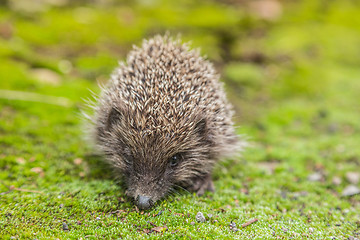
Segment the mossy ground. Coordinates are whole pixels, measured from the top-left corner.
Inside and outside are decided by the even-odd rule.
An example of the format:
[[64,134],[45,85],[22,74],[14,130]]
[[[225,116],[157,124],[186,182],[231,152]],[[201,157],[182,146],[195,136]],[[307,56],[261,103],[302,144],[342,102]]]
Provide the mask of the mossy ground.
[[[0,237],[6,239],[95,239],[134,238],[165,239],[348,239],[360,237],[360,195],[342,197],[342,192],[350,183],[347,173],[360,173],[360,16],[360,4],[356,1],[344,0],[322,1],[259,1],[258,5],[244,1],[150,1],[94,1],[90,4],[85,1],[8,1],[0,7]],[[91,96],[90,91],[99,92],[96,82],[104,83],[119,60],[124,59],[132,44],[139,44],[142,38],[167,31],[173,34],[182,33],[183,40],[192,40],[194,47],[200,47],[222,73],[231,102],[235,105],[239,134],[246,134],[253,146],[244,152],[242,159],[225,160],[217,166],[214,173],[216,192],[200,197],[184,192],[170,196],[150,211],[139,212],[126,200],[123,189],[112,180],[111,172],[92,151],[83,138],[81,114],[85,99]],[[205,214],[206,222],[198,223],[194,218],[199,211]],[[254,218],[259,220],[243,229],[242,224]],[[259,9],[269,3],[266,15]],[[231,221],[237,225],[238,232],[229,227]],[[360,187],[357,179],[351,184]],[[62,229],[65,222],[69,230]]]

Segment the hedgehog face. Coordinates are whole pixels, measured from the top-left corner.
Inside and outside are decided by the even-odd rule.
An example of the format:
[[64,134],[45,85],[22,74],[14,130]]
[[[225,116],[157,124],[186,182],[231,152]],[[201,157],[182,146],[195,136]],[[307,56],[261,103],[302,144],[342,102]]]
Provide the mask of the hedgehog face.
[[106,129],[100,129],[99,132],[105,133],[99,140],[99,144],[107,154],[108,159],[116,169],[122,175],[127,188],[126,194],[133,198],[137,206],[142,209],[148,209],[156,202],[164,197],[177,186],[186,187],[191,184],[192,180],[209,172],[212,167],[212,158],[206,128],[206,121],[202,118],[198,120],[194,118],[189,118],[190,125],[182,121],[180,126],[171,125],[171,132],[162,127],[157,130],[151,131],[142,126],[134,126],[132,119],[133,113],[129,114],[125,111],[111,110],[105,123]]
[[[127,186],[127,195],[133,198],[137,206],[141,209],[147,209],[154,205],[159,200],[167,195],[172,189],[176,183],[176,173],[180,165],[183,160],[181,154],[176,154],[168,159],[158,159],[156,163],[150,164],[148,162],[153,160],[143,159],[133,159],[133,162],[129,164],[123,174],[125,177],[125,182]],[[153,157],[148,155],[149,159]]]
[[[204,166],[204,159],[208,159],[210,156],[204,149],[202,142],[197,142],[199,139],[195,137],[183,143],[179,143],[178,147],[166,148],[164,144],[155,141],[153,145],[149,148],[145,147],[136,149],[131,149],[133,153],[131,157],[127,156],[126,166],[123,171],[123,175],[127,188],[126,194],[135,200],[135,204],[142,209],[147,209],[154,205],[157,201],[165,197],[168,193],[172,192],[174,188],[179,186],[184,187],[194,178],[201,176],[208,170],[210,164]],[[196,145],[201,145],[201,148],[197,148]],[[177,142],[177,138],[171,141]]]

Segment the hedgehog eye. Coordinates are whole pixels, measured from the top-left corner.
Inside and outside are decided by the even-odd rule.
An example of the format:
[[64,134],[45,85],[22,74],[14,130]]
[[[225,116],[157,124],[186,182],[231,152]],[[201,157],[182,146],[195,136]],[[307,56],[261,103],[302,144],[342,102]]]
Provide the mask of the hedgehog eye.
[[170,158],[169,159],[169,163],[170,167],[176,167],[178,164],[181,158],[180,154],[176,154],[174,155]]

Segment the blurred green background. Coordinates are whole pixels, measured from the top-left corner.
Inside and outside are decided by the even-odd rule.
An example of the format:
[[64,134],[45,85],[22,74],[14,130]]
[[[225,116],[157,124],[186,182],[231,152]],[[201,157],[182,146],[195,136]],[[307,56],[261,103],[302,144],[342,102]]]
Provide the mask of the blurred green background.
[[[176,1],[154,0],[121,1],[109,0],[0,0],[0,236],[7,238],[132,238],[141,236],[145,238],[199,238],[222,239],[237,238],[260,239],[269,238],[352,239],[359,238],[360,216],[359,180],[360,166],[360,0],[180,0]],[[214,175],[217,192],[198,199],[190,194],[177,195],[165,200],[148,213],[138,213],[131,203],[123,199],[125,192],[112,181],[111,172],[100,160],[92,155],[92,150],[83,139],[82,123],[80,111],[85,109],[85,99],[91,98],[91,92],[99,93],[98,84],[105,83],[114,69],[132,47],[141,44],[142,39],[167,32],[174,36],[181,35],[183,41],[191,41],[194,48],[200,47],[203,54],[214,63],[224,82],[228,96],[236,111],[235,121],[239,126],[239,134],[246,134],[253,147],[246,150],[242,158],[224,161],[215,170]],[[195,216],[198,211],[203,211],[208,221],[202,224],[196,223]],[[253,218],[259,218],[258,222],[241,229],[241,224]],[[230,222],[237,223],[238,232],[229,227]],[[154,226],[164,226],[159,233]]]

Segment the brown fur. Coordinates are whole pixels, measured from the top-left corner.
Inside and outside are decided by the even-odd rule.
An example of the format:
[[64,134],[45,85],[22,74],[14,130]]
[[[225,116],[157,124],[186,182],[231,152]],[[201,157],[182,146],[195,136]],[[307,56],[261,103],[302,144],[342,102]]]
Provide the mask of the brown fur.
[[[149,196],[153,203],[162,198],[175,186],[181,186],[201,194],[206,190],[212,190],[211,173],[214,165],[220,158],[239,152],[242,145],[235,133],[231,119],[233,113],[212,64],[202,58],[197,50],[190,50],[186,44],[181,44],[179,40],[173,40],[167,37],[157,36],[144,42],[141,48],[136,48],[128,54],[126,64],[121,63],[112,75],[110,80],[102,92],[95,106],[95,115],[93,119],[93,132],[96,144],[106,158],[123,177],[127,186],[127,194],[135,198],[139,195]],[[172,166],[171,160],[175,154],[177,159],[177,166]]]

